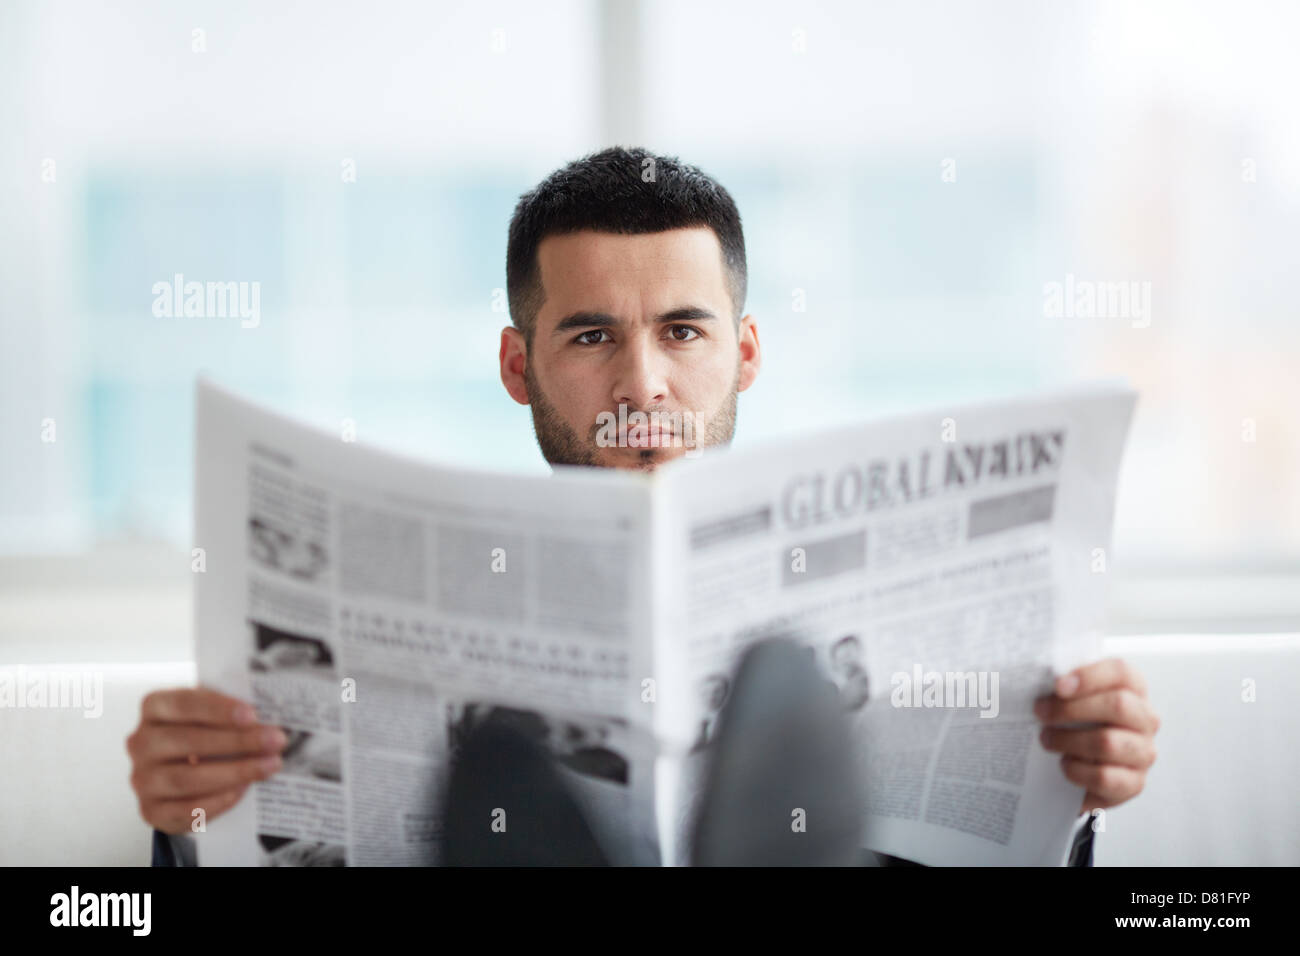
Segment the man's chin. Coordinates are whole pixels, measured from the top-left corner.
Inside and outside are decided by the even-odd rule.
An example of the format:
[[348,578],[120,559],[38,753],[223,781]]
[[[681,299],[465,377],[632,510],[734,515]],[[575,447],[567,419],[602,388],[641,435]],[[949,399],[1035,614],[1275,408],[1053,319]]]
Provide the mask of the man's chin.
[[601,467],[605,467],[639,471],[652,471],[671,461],[682,457],[688,449],[682,447],[646,448],[621,447],[599,449],[596,456],[597,464]]

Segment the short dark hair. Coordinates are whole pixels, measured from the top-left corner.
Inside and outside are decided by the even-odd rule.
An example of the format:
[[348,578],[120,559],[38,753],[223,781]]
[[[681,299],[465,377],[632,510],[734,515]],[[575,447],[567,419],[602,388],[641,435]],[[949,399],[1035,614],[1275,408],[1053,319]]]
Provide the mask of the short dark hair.
[[532,190],[522,195],[510,221],[507,255],[507,291],[512,321],[530,344],[537,314],[545,300],[536,249],[545,238],[584,230],[632,235],[699,226],[711,227],[720,244],[737,322],[743,310],[747,284],[747,266],[742,224],[736,204],[726,189],[695,166],[639,148],[612,147],[586,156],[553,172]]

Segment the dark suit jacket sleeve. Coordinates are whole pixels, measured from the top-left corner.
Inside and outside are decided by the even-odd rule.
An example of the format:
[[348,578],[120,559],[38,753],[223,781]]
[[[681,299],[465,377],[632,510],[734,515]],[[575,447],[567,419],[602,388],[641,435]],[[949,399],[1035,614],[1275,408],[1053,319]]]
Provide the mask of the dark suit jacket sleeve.
[[192,837],[184,836],[170,836],[155,829],[153,833],[152,854],[152,866],[166,867],[171,866],[197,866],[196,848]]
[[1092,826],[1092,818],[1089,814],[1083,818],[1079,829],[1075,834],[1067,864],[1071,867],[1094,867],[1093,856],[1093,850],[1096,834]]

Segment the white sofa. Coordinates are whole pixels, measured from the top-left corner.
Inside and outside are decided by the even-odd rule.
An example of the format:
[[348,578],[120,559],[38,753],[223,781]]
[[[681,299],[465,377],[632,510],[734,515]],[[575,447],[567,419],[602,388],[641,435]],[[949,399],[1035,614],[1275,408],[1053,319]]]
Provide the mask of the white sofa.
[[[1156,737],[1157,759],[1141,796],[1107,814],[1093,852],[1096,866],[1155,865],[1300,865],[1300,694],[1300,634],[1224,635],[1110,638],[1106,653],[1128,659],[1145,675],[1162,725]],[[1255,702],[1243,700],[1243,681],[1254,681]]]
[[103,714],[97,718],[84,716],[81,710],[52,708],[0,710],[0,767],[6,768],[0,788],[0,864],[149,865],[152,831],[140,816],[130,784],[125,741],[138,722],[142,697],[152,689],[194,683],[194,663],[58,663],[40,669],[103,674]]
[[[1216,636],[1164,636],[1110,639],[1107,652],[1128,658],[1143,671],[1164,724],[1157,737],[1158,759],[1143,795],[1106,815],[1095,849],[1096,865],[1275,865],[1300,863],[1300,750],[1294,745],[1300,738],[1300,635]],[[94,664],[66,663],[53,666],[103,672],[103,715],[92,720],[73,710],[39,709],[0,710],[0,864],[148,865],[150,858],[150,829],[140,818],[128,781],[129,767],[123,742],[138,720],[140,699],[151,689],[193,683],[193,662]],[[1255,680],[1256,701],[1242,702],[1242,680]]]

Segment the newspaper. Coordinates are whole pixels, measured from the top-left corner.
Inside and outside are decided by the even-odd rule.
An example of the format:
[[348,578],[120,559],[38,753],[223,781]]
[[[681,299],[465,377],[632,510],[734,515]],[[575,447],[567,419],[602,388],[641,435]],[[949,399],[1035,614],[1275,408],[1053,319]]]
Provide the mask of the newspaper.
[[711,736],[740,656],[757,640],[780,635],[802,643],[840,693],[866,787],[866,848],[927,864],[1061,865],[1084,794],[1038,744],[1032,705],[1057,675],[1098,656],[1116,477],[1135,397],[1125,386],[1105,385],[813,432],[768,448],[719,450],[677,460],[650,474],[560,466],[550,477],[506,475],[439,466],[387,453],[293,422],[200,380],[197,397],[195,585],[198,674],[202,684],[254,702],[261,719],[289,732],[284,768],[196,836],[201,865],[417,865],[438,863],[443,826],[439,799],[460,740],[484,717],[505,708],[551,749],[614,863],[679,865],[689,862],[688,834]]

